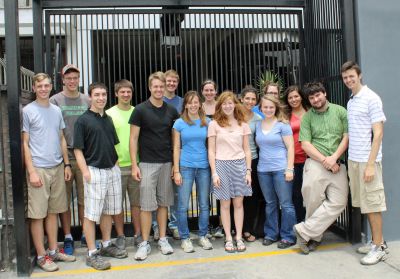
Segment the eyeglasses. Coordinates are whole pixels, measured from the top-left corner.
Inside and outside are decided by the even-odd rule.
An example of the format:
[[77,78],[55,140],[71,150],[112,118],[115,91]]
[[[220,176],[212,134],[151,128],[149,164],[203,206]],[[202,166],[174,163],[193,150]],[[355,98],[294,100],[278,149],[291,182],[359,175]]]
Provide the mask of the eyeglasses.
[[79,77],[68,77],[63,79],[67,80],[65,81],[74,81],[79,80]]

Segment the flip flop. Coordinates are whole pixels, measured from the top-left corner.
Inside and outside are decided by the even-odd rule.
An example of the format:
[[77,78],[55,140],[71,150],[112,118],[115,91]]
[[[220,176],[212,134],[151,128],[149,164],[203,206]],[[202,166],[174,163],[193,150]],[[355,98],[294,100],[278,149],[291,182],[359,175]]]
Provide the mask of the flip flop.
[[225,241],[225,251],[229,253],[233,253],[236,252],[236,248],[232,240],[229,240]]
[[236,244],[237,248],[236,248],[238,252],[244,252],[246,249],[246,247],[243,241],[243,239],[238,239],[237,241],[236,239]]
[[253,235],[247,232],[248,233],[244,233],[243,235],[243,239],[247,242],[254,242],[256,239],[257,238]]

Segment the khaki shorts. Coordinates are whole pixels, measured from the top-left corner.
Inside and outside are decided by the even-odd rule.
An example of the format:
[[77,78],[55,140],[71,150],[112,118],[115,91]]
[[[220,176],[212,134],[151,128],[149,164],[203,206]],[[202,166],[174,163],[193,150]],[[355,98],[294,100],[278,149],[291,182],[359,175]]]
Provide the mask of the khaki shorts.
[[28,218],[35,219],[43,219],[50,213],[58,214],[67,211],[67,205],[66,190],[64,176],[64,164],[60,164],[52,168],[35,168],[36,172],[42,180],[44,186],[38,187],[33,187],[29,182],[29,174],[27,174],[28,196]]
[[375,163],[375,175],[374,180],[368,183],[364,182],[363,177],[365,168],[367,163],[362,163],[356,162],[349,160],[348,165],[348,173],[350,180],[350,187],[352,199],[352,207],[360,207],[362,214],[370,213],[386,211],[386,204],[385,199],[384,186],[382,176],[382,166],[381,162]]
[[159,206],[166,207],[174,205],[174,193],[172,180],[171,177],[172,162],[164,163],[145,163],[141,162],[139,165],[142,177],[140,183],[140,205],[142,211],[152,211],[156,210]]
[[131,207],[140,207],[140,189],[139,182],[134,180],[132,177],[131,166],[127,167],[120,167],[121,173],[122,194],[124,203],[126,196],[126,191],[128,194],[129,201]]
[[70,180],[65,182],[66,185],[67,201],[68,206],[70,206],[71,202],[73,183],[75,180],[76,189],[78,204],[82,206],[84,205],[84,188],[83,177],[81,172],[76,162],[76,160],[72,159],[74,160],[70,160],[72,176]]

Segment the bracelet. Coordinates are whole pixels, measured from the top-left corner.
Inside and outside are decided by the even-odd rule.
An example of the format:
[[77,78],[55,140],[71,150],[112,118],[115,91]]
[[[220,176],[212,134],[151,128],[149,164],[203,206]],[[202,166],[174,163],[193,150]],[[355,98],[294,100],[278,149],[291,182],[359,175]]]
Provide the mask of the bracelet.
[[294,169],[288,168],[285,170],[288,172],[294,173]]
[[174,175],[176,173],[180,173],[180,171],[174,171]]
[[69,167],[71,168],[73,166],[70,164],[64,164],[64,168]]
[[212,175],[212,178],[219,177],[217,173],[216,173]]
[[252,169],[251,168],[247,168],[246,171],[252,172]]

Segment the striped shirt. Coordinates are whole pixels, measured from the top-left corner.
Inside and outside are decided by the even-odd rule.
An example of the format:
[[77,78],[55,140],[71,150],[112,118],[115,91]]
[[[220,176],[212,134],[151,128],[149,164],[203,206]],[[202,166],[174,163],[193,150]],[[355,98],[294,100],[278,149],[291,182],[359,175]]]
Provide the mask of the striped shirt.
[[299,141],[305,141],[309,142],[321,153],[326,156],[332,155],[337,149],[343,137],[348,131],[347,113],[345,108],[336,104],[328,103],[328,107],[326,111],[322,112],[318,112],[312,108],[303,116],[301,123]]
[[[370,155],[372,139],[372,124],[380,122],[385,122],[386,120],[383,110],[382,102],[379,96],[365,85],[364,85],[358,94],[352,95],[347,105],[349,126],[349,160],[357,162],[368,162],[369,155]],[[375,162],[380,162],[382,159],[382,143],[381,145]]]

